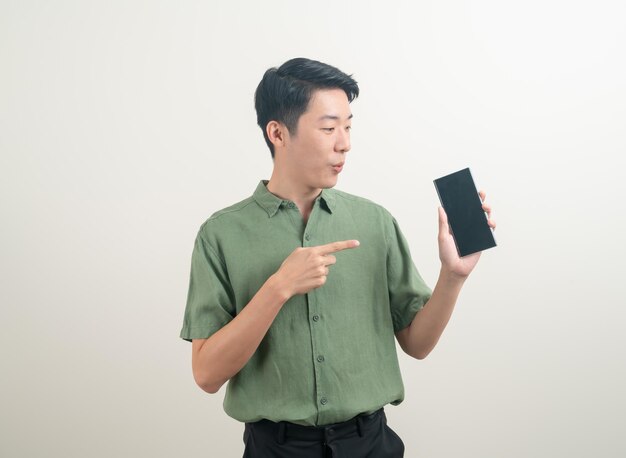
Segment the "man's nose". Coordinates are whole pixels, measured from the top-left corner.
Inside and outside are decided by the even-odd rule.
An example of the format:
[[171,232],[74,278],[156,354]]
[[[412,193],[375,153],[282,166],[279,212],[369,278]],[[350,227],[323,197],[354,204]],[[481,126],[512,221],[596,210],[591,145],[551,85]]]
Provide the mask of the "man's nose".
[[350,134],[348,130],[342,129],[339,134],[337,140],[335,147],[336,151],[345,152],[349,151],[351,147],[350,140]]

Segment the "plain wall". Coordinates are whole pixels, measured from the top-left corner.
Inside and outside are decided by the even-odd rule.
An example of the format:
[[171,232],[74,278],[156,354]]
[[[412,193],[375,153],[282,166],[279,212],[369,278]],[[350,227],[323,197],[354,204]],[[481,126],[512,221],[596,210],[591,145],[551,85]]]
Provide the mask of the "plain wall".
[[406,391],[404,403],[386,408],[390,425],[404,438],[408,458],[626,457],[623,429],[626,422],[626,348],[624,300],[624,167],[626,111],[625,5],[617,1],[495,1],[350,2],[32,1],[0,1],[0,357],[0,455],[8,457],[241,457],[243,426],[222,412],[223,391],[211,396],[197,388],[191,375],[191,345],[180,338],[194,236],[201,223],[215,211],[250,195],[261,178],[269,178],[273,166],[253,109],[253,93],[265,70],[298,55],[324,61],[354,75],[362,94],[353,104],[353,146],[336,188],[375,200],[393,212],[409,242],[417,268],[432,287],[437,279],[437,196],[431,180],[469,165],[495,211],[497,248],[486,252],[464,288],[451,321],[436,349],[422,362],[400,355]]

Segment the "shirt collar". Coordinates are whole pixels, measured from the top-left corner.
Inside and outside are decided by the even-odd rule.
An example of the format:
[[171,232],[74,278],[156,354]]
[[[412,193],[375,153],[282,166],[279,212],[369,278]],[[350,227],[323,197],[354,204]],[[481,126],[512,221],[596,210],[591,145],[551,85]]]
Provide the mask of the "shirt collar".
[[[282,204],[288,204],[289,200],[284,200],[268,191],[266,186],[269,180],[260,180],[253,194],[253,197],[258,204],[267,212],[269,217],[274,216]],[[335,203],[335,197],[331,189],[322,189],[321,193],[316,199],[316,201],[320,201],[320,207],[323,208],[332,214]]]

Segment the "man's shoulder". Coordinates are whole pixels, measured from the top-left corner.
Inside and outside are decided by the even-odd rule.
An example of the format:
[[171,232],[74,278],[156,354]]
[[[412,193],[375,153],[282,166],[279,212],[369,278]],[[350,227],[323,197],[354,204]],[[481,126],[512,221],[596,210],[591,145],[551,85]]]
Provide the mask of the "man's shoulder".
[[200,226],[200,232],[218,231],[222,229],[228,230],[235,220],[240,220],[249,218],[250,209],[254,211],[256,209],[250,205],[256,205],[253,195],[213,212]]
[[337,201],[348,207],[364,211],[375,213],[384,218],[392,218],[392,216],[388,210],[381,204],[365,197],[349,193],[338,189],[332,188],[330,191]]
[[254,196],[250,196],[246,198],[228,206],[218,210],[211,214],[205,223],[209,221],[215,221],[219,219],[224,217],[228,218],[228,215],[232,216],[236,216],[236,214],[246,210],[248,206],[255,203]]

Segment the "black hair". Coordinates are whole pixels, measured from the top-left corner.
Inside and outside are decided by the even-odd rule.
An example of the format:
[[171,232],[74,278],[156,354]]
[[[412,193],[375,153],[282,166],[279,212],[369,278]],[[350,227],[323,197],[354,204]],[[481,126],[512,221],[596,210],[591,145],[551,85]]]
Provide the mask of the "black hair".
[[300,117],[307,109],[311,97],[315,90],[338,88],[344,90],[350,103],[359,95],[359,89],[357,83],[353,78],[334,67],[324,63],[304,58],[295,58],[286,62],[278,68],[272,67],[266,71],[255,92],[254,99],[258,125],[262,129],[264,137],[274,159],[274,146],[267,135],[266,126],[272,120],[283,123],[291,135],[295,135],[297,131],[297,124]]

